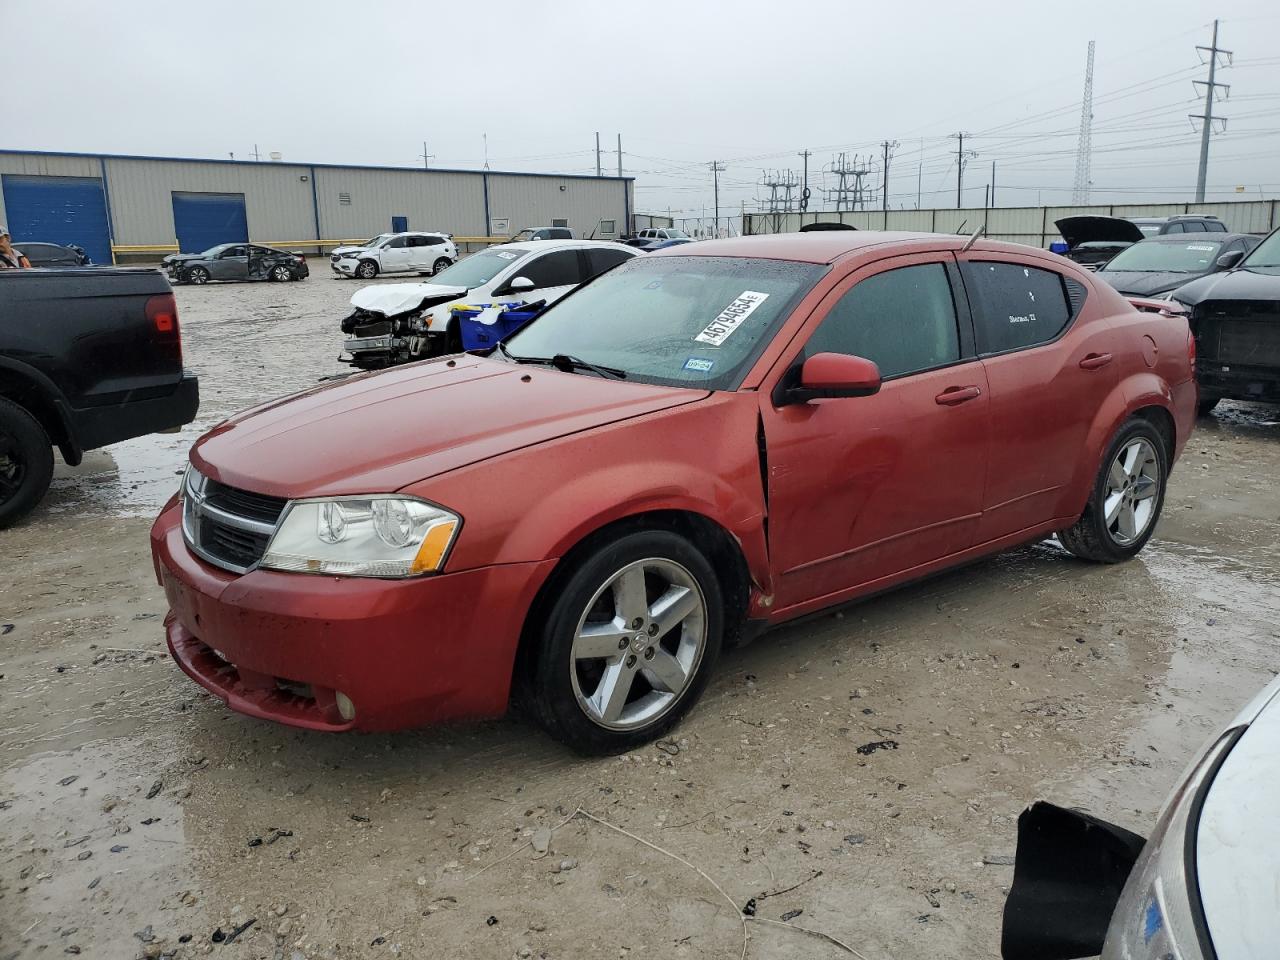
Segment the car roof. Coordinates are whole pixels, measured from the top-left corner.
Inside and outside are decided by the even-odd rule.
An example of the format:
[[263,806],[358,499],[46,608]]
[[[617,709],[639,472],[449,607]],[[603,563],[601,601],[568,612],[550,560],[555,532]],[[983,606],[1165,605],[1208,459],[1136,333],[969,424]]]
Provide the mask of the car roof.
[[[889,247],[924,250],[958,250],[971,240],[966,235],[908,232],[859,230],[772,234],[720,239],[710,239],[653,251],[649,256],[716,256],[786,260],[828,265],[846,256],[878,247]],[[1019,244],[979,239],[971,248],[979,251],[1023,254],[1034,253],[1048,255],[1047,251]]]
[[498,244],[487,249],[492,250],[526,250],[535,251],[540,250],[573,249],[616,248],[636,252],[636,248],[610,241],[561,238],[557,239],[518,241]]
[[1213,231],[1202,233],[1180,233],[1164,234],[1145,238],[1139,243],[1176,243],[1213,241],[1222,243],[1240,239],[1250,239],[1253,235]]

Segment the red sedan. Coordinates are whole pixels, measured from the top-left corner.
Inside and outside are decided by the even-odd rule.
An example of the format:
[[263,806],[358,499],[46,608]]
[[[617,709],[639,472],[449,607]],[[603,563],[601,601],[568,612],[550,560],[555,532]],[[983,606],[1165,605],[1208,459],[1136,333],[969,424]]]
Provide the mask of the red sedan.
[[240,712],[318,730],[385,730],[502,713],[517,692],[553,734],[583,752],[623,750],[667,730],[702,692],[722,647],[774,624],[1053,534],[1077,557],[1109,564],[1135,555],[1149,540],[1160,513],[1168,474],[1194,424],[1193,344],[1184,317],[1141,311],[1083,269],[1043,250],[946,236],[853,232],[758,237],[697,243],[626,262],[576,291],[489,356],[457,355],[351,379],[258,407],[227,420],[196,442],[181,492],[166,505],[151,531],[155,566],[170,606],[167,644],[184,672]]

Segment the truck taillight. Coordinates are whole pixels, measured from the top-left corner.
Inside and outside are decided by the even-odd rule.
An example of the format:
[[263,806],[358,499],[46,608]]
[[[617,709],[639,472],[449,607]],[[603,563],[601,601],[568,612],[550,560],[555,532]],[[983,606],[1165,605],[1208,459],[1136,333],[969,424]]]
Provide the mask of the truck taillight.
[[145,312],[157,335],[157,339],[171,343],[175,346],[178,360],[181,361],[181,339],[175,298],[172,293],[151,296],[146,302]]

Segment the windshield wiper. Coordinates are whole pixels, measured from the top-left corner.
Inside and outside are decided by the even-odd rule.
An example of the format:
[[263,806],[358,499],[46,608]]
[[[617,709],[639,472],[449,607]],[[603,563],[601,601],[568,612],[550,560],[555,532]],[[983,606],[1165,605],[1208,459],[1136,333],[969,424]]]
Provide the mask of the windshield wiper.
[[544,365],[551,366],[563,372],[573,372],[579,370],[588,370],[604,378],[627,379],[626,371],[619,368],[594,364],[571,355],[558,353],[550,357],[537,357],[516,355],[512,354],[499,344],[504,356],[517,363]]

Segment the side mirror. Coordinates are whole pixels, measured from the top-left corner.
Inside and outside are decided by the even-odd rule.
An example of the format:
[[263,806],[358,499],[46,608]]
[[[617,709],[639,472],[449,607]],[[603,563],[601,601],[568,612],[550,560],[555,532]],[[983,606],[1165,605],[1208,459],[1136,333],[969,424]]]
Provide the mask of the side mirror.
[[510,281],[507,285],[507,292],[512,293],[519,293],[534,289],[535,285],[533,281],[526,277],[522,276],[517,276]]
[[813,400],[870,396],[880,391],[881,379],[877,365],[869,359],[837,353],[820,353],[808,358],[801,367],[792,369],[779,385],[779,390],[775,391],[774,400],[777,406],[809,402]]
[[1216,259],[1216,268],[1219,270],[1228,270],[1233,268],[1244,258],[1244,251],[1237,250],[1223,254]]

